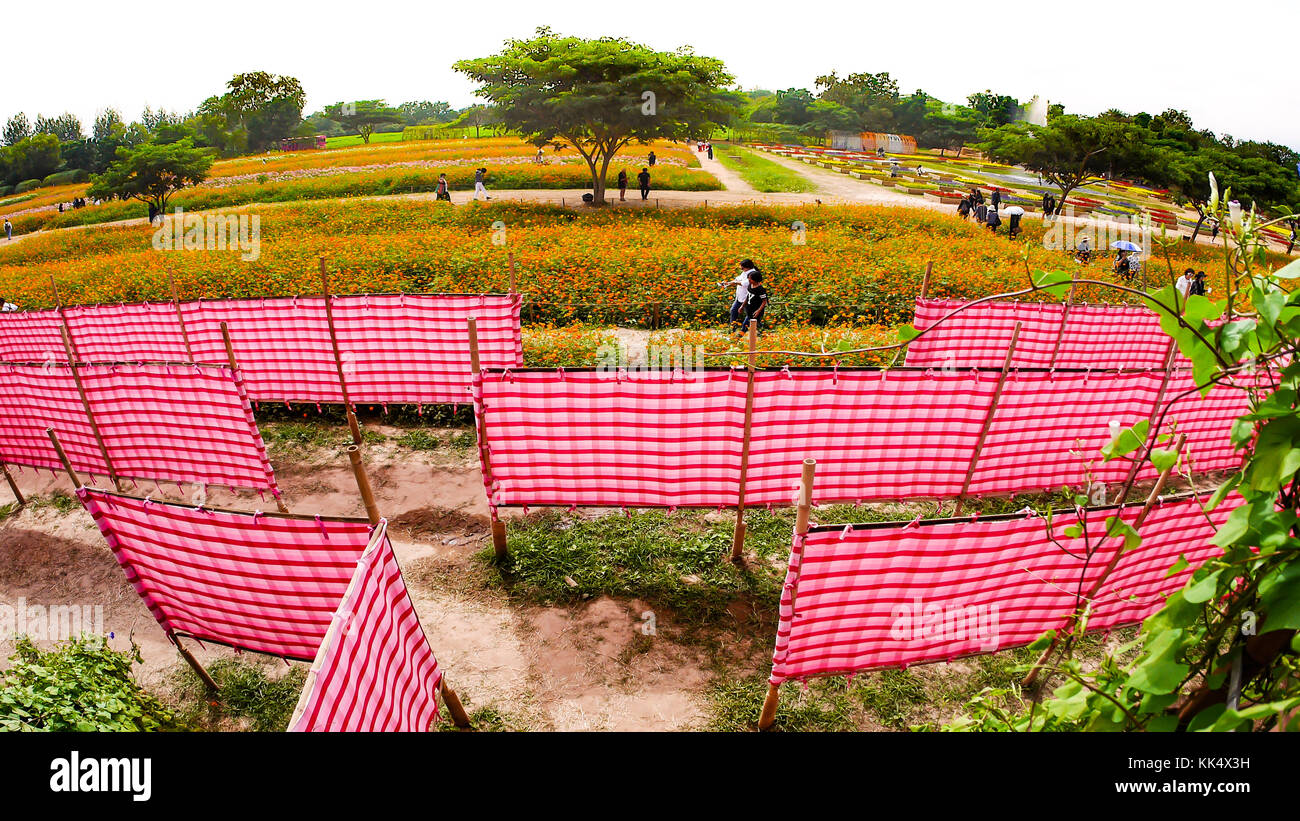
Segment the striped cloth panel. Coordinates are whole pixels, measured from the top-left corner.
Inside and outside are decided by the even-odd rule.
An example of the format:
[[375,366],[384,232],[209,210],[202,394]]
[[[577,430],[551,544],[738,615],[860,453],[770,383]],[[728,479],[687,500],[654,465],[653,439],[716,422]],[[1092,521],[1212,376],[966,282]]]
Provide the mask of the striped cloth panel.
[[[1077,606],[1076,591],[1090,592],[1123,542],[1121,538],[1104,539],[1088,563],[1050,542],[1044,519],[1015,515],[971,520],[816,527],[794,541],[783,591],[771,683],[946,660],[1025,645],[1049,630],[1062,628]],[[1097,591],[1087,629],[1104,630],[1139,622],[1160,608],[1166,596],[1184,585],[1193,570],[1222,551],[1208,542],[1238,501],[1230,499],[1207,516],[1196,499],[1169,500],[1152,509],[1141,529],[1142,545],[1124,554]],[[1064,529],[1080,521],[1071,511],[1053,516],[1051,527],[1059,542],[1076,554],[1083,554],[1083,540],[1066,538]],[[1088,533],[1099,534],[1117,508],[1098,508],[1085,511]],[[1131,505],[1122,510],[1123,521],[1133,522],[1143,506]],[[1190,564],[1183,571],[1168,573],[1182,554]]]
[[338,520],[210,510],[145,500],[83,487],[77,494],[96,522],[131,584],[167,633],[302,661],[314,659],[370,540],[370,525],[364,520]]
[[[483,375],[483,423],[487,454],[484,482],[493,506],[730,506],[738,503],[747,374],[738,369],[675,374],[547,371],[488,372]],[[998,373],[990,370],[785,370],[757,372],[745,503],[788,506],[805,457],[818,460],[817,504],[958,497],[995,395]],[[1151,417],[1165,372],[1113,373],[1035,371],[1011,372],[999,399],[968,492],[972,496],[1041,492],[1125,480],[1127,461],[1102,462],[1098,450],[1111,439],[1110,422],[1128,427]],[[1173,403],[1161,429],[1187,433],[1191,468],[1200,472],[1234,469],[1243,458],[1230,443],[1231,422],[1248,410],[1247,393],[1231,386],[1218,387],[1204,400],[1197,394],[1178,398],[1193,382],[1186,372],[1175,372],[1161,405]]]
[[386,534],[385,522],[380,524],[355,569],[354,575],[315,659],[290,724],[290,732],[328,731],[405,732],[428,730],[438,714],[437,696],[442,673],[426,638]]
[[[263,490],[278,494],[274,474],[238,375],[225,368],[207,365],[78,365],[87,400],[118,477]],[[45,430],[54,427],[75,470],[102,477],[108,472],[67,365],[54,366],[0,365],[0,461],[60,471],[61,465]]]

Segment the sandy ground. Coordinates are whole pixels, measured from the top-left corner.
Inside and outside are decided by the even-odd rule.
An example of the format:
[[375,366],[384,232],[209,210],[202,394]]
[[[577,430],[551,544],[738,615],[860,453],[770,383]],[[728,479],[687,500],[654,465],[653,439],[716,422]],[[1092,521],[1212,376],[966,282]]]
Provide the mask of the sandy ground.
[[[674,642],[663,629],[654,637],[642,633],[644,604],[602,598],[571,606],[546,607],[511,604],[503,593],[465,582],[480,569],[472,555],[490,544],[488,512],[476,460],[467,454],[441,453],[424,455],[381,444],[367,449],[366,463],[381,511],[389,520],[392,540],[421,620],[449,680],[471,710],[492,705],[521,727],[537,730],[669,730],[696,727],[703,716],[700,694],[707,683],[707,662],[698,648]],[[185,665],[120,570],[89,514],[79,508],[64,514],[39,501],[0,523],[0,600],[9,603],[102,605],[105,631],[115,634],[109,643],[122,650],[137,642],[144,660],[136,675],[148,688],[169,692],[169,677]],[[349,468],[341,453],[319,450],[275,459],[277,479],[292,510],[334,515],[365,515]],[[21,492],[32,500],[72,487],[66,477],[14,469]],[[210,489],[209,505],[249,510],[271,509],[254,495],[238,495]],[[202,662],[235,655],[234,651],[187,642]],[[174,485],[158,488],[147,482],[134,490],[173,500],[180,498]],[[13,500],[8,488],[0,482],[0,505]],[[0,641],[3,658],[12,653],[12,641]]]

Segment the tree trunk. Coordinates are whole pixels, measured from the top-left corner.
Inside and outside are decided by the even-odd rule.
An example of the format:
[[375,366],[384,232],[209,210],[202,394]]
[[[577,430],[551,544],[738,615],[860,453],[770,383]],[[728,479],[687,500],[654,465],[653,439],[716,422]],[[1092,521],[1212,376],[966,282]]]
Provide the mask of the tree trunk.
[[1191,238],[1191,242],[1195,243],[1206,217],[1205,213],[1198,208],[1198,220],[1196,224]]

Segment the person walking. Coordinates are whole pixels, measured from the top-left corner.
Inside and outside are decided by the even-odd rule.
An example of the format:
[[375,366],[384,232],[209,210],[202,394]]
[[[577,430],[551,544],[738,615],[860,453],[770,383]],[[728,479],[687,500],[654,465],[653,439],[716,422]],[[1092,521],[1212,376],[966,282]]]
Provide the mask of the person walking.
[[643,167],[642,171],[637,175],[642,201],[647,200],[650,189],[650,175],[647,167]]
[[485,180],[487,169],[483,167],[476,170],[474,178],[475,188],[475,200],[481,193],[486,199],[490,200],[491,198],[485,186]]
[[713,153],[713,148],[711,142],[707,142],[706,145],[707,157],[711,160],[714,158]]
[[996,211],[1001,203],[1001,192],[995,188],[992,193],[990,202],[993,209]]
[[747,330],[751,322],[757,322],[757,330],[761,331],[762,322],[769,296],[767,289],[761,284],[764,278],[764,274],[754,269],[748,274],[749,284],[747,289],[746,306],[744,321],[744,328]]
[[4,222],[4,230],[8,241],[12,241],[12,225],[9,219],[7,217]]
[[157,222],[158,212],[157,208],[151,201],[148,205],[148,217],[150,225],[153,225]]
[[1219,223],[1217,219],[1211,219],[1211,239],[1212,243],[1216,241],[1219,230]]
[[657,159],[655,153],[652,149],[648,155],[648,166],[653,167],[656,163]]
[[971,210],[971,203],[969,198],[963,198],[958,204],[957,209],[959,216],[964,220],[968,220]]
[[621,169],[617,178],[617,184],[619,191],[619,201],[625,201],[626,190],[628,185],[628,179],[626,169]]
[[736,289],[733,303],[729,311],[730,330],[733,334],[740,326],[746,314],[750,273],[756,272],[757,270],[752,260],[748,258],[740,261],[740,272],[732,281],[716,283],[720,287],[729,287],[734,285]]
[[1286,253],[1290,256],[1296,244],[1298,235],[1297,229],[1294,224],[1290,232],[1288,245]]
[[1046,217],[1051,215],[1051,204],[1052,198],[1050,192],[1044,192],[1041,201],[1043,212]]
[[975,207],[975,215],[978,222],[982,224],[986,223],[988,213],[988,207],[981,201],[977,200],[977,203]]
[[449,190],[449,185],[445,173],[440,173],[437,184],[436,191],[436,201],[442,201],[451,202]]

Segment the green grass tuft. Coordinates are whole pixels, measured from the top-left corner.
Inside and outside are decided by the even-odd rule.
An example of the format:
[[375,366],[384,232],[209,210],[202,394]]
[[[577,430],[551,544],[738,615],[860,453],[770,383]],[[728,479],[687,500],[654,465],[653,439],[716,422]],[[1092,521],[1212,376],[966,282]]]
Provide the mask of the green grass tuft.
[[760,192],[810,193],[818,191],[818,186],[801,174],[769,159],[763,157],[750,150],[734,146],[715,146],[715,157],[726,167],[738,173],[743,180]]

